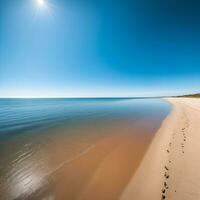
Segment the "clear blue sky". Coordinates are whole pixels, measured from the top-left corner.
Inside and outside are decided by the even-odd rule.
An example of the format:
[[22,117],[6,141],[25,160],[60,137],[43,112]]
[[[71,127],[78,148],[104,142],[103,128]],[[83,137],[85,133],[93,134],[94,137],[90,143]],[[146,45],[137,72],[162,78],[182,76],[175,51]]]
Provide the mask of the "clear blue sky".
[[122,0],[46,0],[44,7],[39,7],[36,0],[0,0],[0,97],[57,97],[134,96],[147,96],[181,94],[200,91],[200,2],[195,0]]

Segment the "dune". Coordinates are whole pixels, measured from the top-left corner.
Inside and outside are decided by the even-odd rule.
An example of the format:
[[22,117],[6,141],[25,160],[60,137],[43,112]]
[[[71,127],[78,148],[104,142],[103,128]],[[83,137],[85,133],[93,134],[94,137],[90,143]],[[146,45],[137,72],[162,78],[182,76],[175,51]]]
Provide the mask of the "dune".
[[168,117],[163,122],[160,128],[157,132],[140,165],[129,183],[122,194],[120,200],[129,200],[133,199],[140,200],[158,200],[162,199],[179,200],[195,200],[200,199],[200,175],[199,171],[200,167],[200,158],[199,154],[200,150],[200,99],[196,98],[170,98],[165,99],[172,104],[172,110]]

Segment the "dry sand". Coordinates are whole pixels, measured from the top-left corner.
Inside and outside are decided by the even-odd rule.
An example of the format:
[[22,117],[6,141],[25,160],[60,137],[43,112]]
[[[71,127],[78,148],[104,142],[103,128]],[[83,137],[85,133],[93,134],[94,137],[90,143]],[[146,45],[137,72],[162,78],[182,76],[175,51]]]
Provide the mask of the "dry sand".
[[138,169],[121,196],[121,200],[158,200],[162,199],[179,200],[199,200],[200,198],[200,144],[200,99],[190,98],[170,98],[166,100],[174,106],[170,114],[164,121],[161,127],[155,136]]

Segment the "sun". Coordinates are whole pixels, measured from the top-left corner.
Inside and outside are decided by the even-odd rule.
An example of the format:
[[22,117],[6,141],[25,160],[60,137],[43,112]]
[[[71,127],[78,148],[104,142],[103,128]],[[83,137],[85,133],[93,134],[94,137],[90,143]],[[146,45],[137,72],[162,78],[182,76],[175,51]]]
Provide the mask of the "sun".
[[46,15],[50,16],[48,15],[53,15],[53,3],[52,5],[51,0],[31,0],[33,1],[35,5],[34,8],[35,6],[35,11],[36,11],[35,15]]
[[37,4],[41,7],[44,7],[46,2],[44,1],[46,0],[37,0]]

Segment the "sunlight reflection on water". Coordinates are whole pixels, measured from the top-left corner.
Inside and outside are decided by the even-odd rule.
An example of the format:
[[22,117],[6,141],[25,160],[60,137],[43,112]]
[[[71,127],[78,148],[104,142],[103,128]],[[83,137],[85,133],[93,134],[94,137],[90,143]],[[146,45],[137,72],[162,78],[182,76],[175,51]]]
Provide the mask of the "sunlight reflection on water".
[[[51,188],[53,174],[62,168],[86,153],[94,147],[94,141],[102,137],[105,133],[104,125],[116,124],[121,121],[127,121],[134,122],[145,119],[150,120],[154,123],[153,119],[160,121],[165,117],[169,110],[169,106],[159,100],[129,100],[125,101],[119,100],[54,100],[9,101],[3,100],[0,104],[0,183],[0,200],[16,200],[27,199],[52,200],[56,199],[54,192]],[[64,126],[65,133],[59,133],[50,127],[57,127]],[[85,131],[79,127],[81,123],[87,127]],[[93,126],[93,129],[87,128]],[[49,130],[53,130],[51,133]]]

